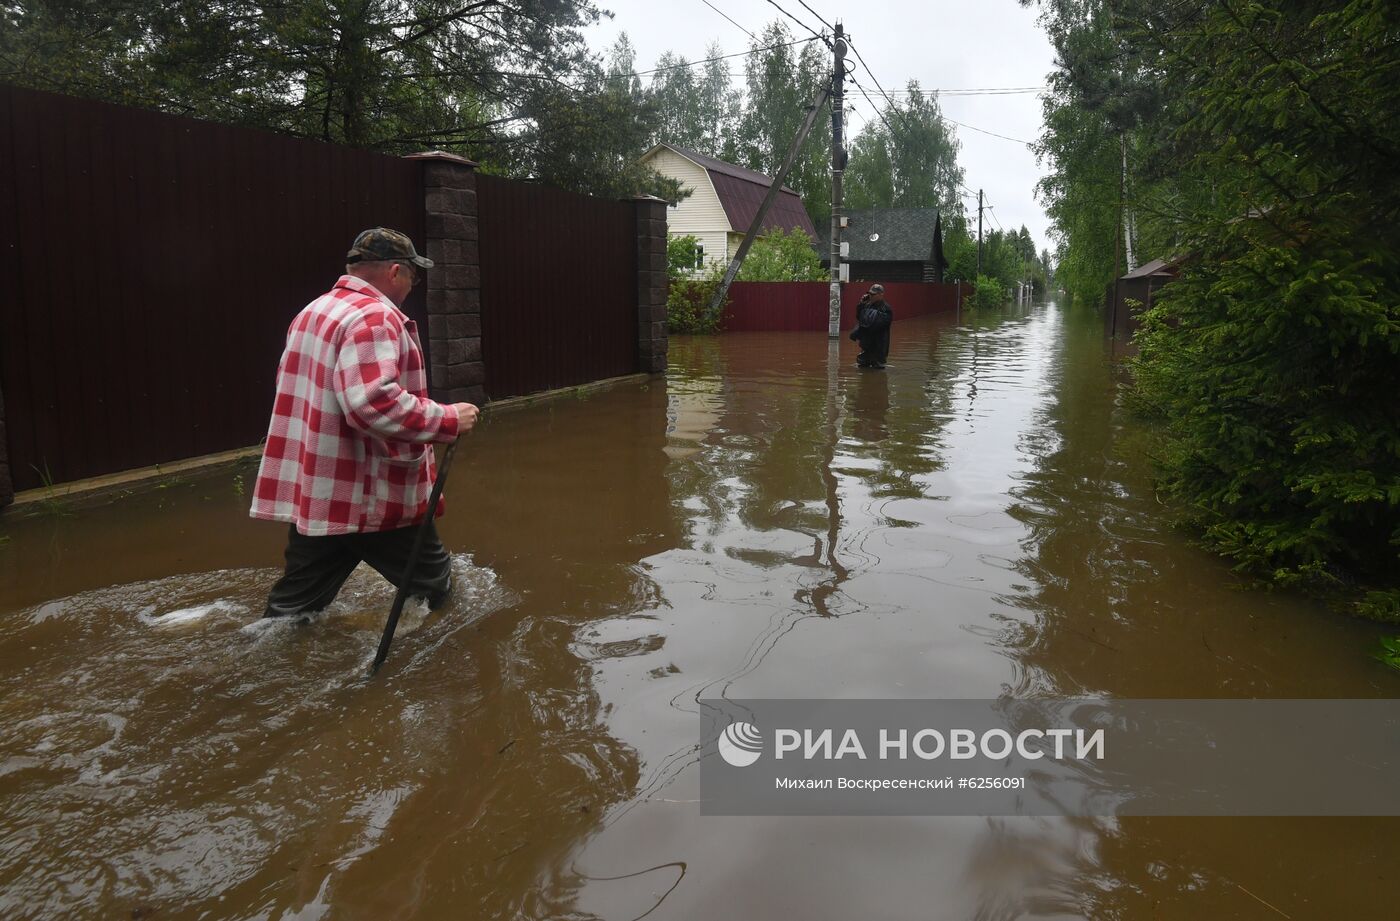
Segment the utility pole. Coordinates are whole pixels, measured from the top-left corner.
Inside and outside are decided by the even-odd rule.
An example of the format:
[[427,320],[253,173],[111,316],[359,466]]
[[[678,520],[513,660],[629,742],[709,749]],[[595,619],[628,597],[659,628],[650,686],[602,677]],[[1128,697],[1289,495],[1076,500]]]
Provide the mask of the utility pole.
[[980,279],[982,272],[983,234],[983,191],[979,188],[978,195],[978,235],[977,258],[977,274]]
[[729,289],[738,273],[749,250],[760,230],[766,216],[783,185],[817,119],[820,109],[831,97],[831,86],[823,86],[818,93],[803,123],[793,141],[785,160],[773,178],[768,191],[718,287],[709,306],[710,315],[717,315],[724,303]]
[[834,61],[831,94],[832,138],[831,156],[832,170],[832,199],[830,237],[830,273],[828,334],[832,340],[840,336],[841,290],[840,270],[841,250],[841,215],[843,200],[843,174],[847,158],[844,146],[844,86],[846,45],[842,23],[837,21],[834,28],[835,38],[833,43]]

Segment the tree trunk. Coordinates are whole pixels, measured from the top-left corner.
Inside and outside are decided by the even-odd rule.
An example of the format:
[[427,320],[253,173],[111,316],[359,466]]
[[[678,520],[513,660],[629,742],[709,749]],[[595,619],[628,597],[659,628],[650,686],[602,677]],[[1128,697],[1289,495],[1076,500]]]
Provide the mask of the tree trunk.
[[1121,187],[1123,191],[1122,204],[1124,211],[1122,222],[1124,240],[1123,240],[1126,271],[1131,272],[1137,267],[1134,248],[1134,240],[1136,233],[1135,218],[1131,209],[1127,204],[1127,191],[1128,185],[1126,147],[1126,135],[1120,132],[1120,146],[1122,166]]

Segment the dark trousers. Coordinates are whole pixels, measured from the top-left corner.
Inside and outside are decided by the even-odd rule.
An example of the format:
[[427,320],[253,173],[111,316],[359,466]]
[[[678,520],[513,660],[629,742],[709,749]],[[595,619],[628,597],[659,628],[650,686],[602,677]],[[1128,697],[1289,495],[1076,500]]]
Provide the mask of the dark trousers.
[[[264,617],[297,615],[322,610],[332,602],[350,574],[361,561],[366,562],[397,587],[404,573],[419,525],[381,532],[310,537],[300,534],[292,524],[285,553],[285,573],[271,589]],[[431,608],[439,608],[451,593],[450,557],[440,541],[434,525],[430,523],[415,570],[410,579],[410,596],[427,598]]]
[[890,348],[891,326],[887,324],[878,328],[862,330],[862,337],[858,340],[863,349],[857,359],[859,365],[867,367],[881,365],[887,361]]

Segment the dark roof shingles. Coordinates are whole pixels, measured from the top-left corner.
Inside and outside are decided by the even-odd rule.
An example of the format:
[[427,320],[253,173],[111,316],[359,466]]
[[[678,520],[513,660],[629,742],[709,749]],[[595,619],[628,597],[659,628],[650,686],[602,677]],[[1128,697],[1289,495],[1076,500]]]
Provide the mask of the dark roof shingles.
[[[874,208],[847,210],[848,226],[841,238],[850,242],[849,261],[897,261],[928,262],[931,256],[937,208]],[[878,241],[870,241],[870,234],[879,234]],[[824,254],[829,247],[829,243],[821,249]],[[829,233],[821,235],[825,241],[829,237]]]
[[[747,232],[768,190],[767,186],[712,172],[711,179],[733,229],[737,232]],[[760,231],[800,228],[812,237],[816,236],[815,228],[799,196],[795,192],[784,191],[779,193],[765,217]]]
[[[771,177],[758,172],[723,161],[694,151],[689,149],[666,143],[665,146],[700,165],[708,170],[748,182],[761,184],[766,187],[771,183]],[[785,184],[782,190],[790,192],[795,191]]]

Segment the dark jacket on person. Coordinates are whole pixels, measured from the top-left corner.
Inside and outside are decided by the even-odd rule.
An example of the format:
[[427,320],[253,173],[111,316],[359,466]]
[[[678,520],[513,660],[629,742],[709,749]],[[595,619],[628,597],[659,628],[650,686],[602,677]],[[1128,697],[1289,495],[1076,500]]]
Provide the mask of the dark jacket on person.
[[862,350],[859,358],[860,364],[884,364],[888,356],[890,344],[890,328],[893,318],[893,312],[888,302],[883,300],[877,301],[862,301],[857,308],[857,326],[850,335],[851,339],[859,343]]

